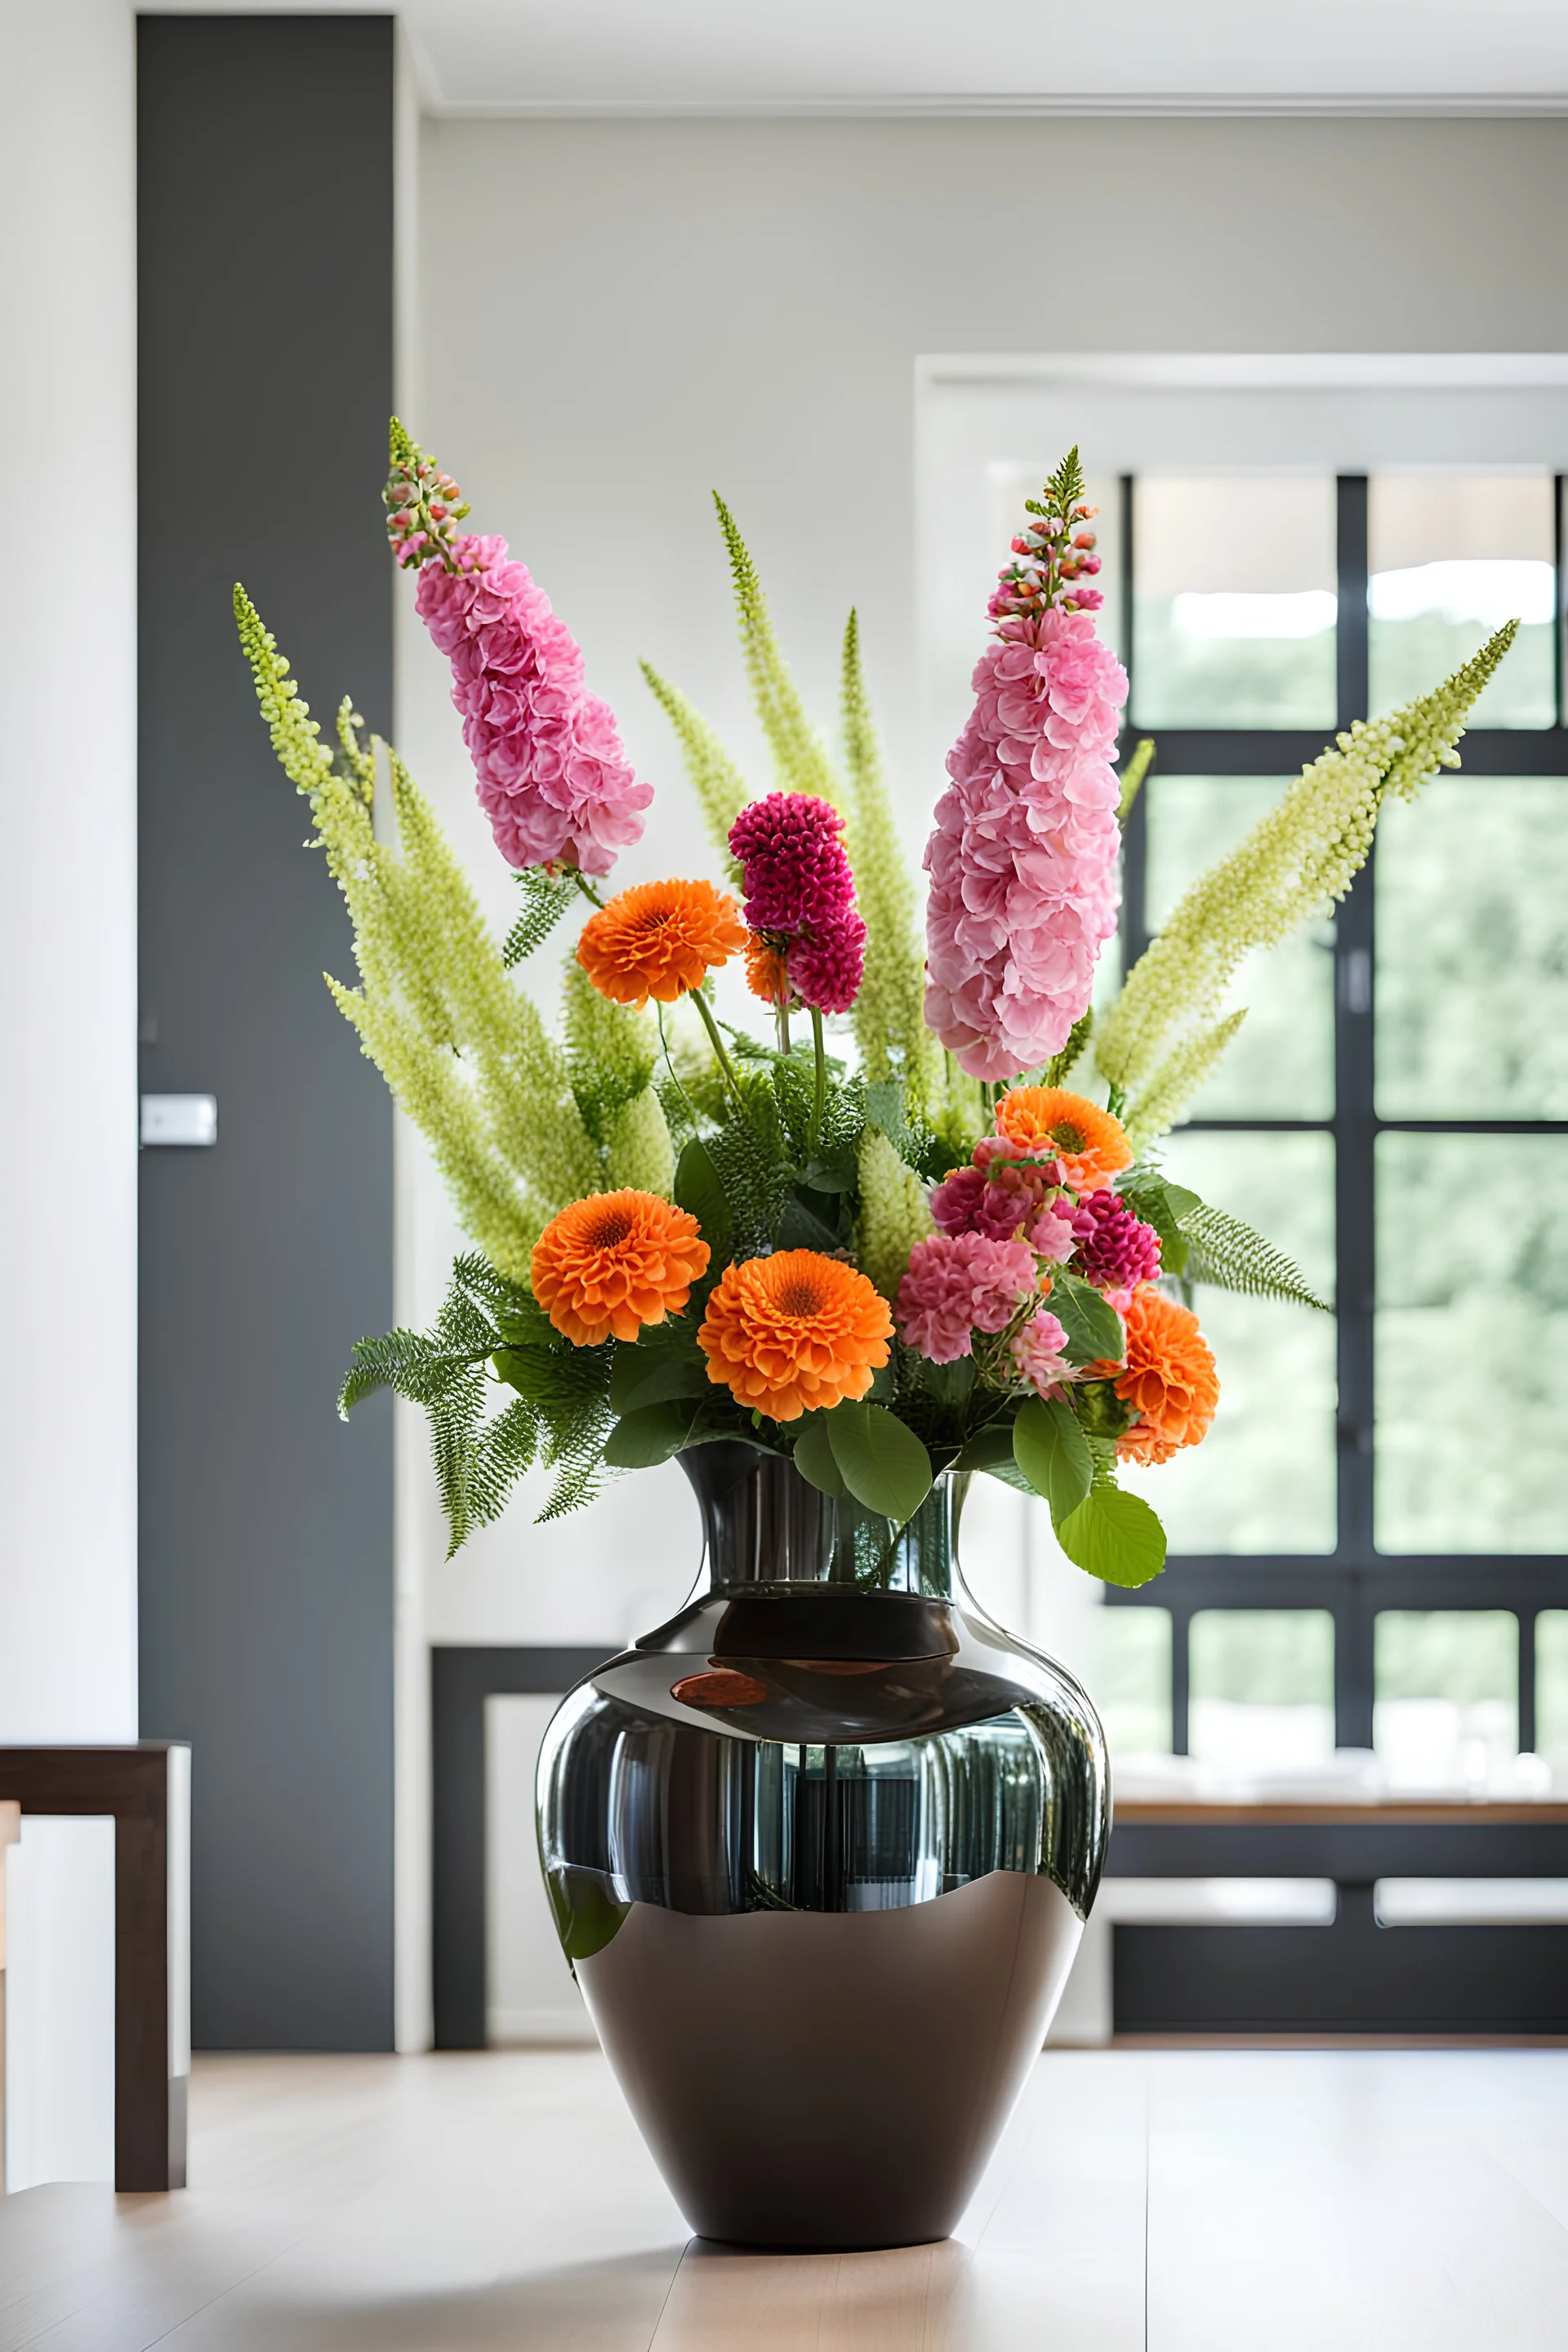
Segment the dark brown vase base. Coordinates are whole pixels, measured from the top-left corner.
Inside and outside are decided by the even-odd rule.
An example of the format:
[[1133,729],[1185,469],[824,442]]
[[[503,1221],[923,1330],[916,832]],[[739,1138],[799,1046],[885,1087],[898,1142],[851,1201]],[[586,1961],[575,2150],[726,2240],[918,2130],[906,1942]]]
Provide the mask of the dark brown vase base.
[[743,2245],[795,2250],[860,2250],[942,2240],[956,2226],[1037,2057],[1082,1932],[1079,1915],[1047,1877],[998,1869],[955,1891],[899,1909],[840,1914],[762,1911],[700,1916],[636,1901],[608,1945],[576,1966],[589,2010],[624,2093],[688,2222],[698,2235]]

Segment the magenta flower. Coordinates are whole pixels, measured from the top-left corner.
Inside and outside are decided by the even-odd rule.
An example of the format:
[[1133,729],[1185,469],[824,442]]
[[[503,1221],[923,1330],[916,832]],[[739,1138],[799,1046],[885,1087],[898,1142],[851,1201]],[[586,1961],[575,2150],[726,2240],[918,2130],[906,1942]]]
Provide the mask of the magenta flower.
[[1003,1330],[1037,1284],[1034,1255],[1024,1244],[972,1232],[954,1234],[939,1234],[915,1244],[899,1291],[896,1310],[900,1335],[908,1344],[934,1362],[951,1362],[971,1353],[973,1331],[993,1333]]
[[1057,1316],[1042,1308],[1016,1334],[1009,1347],[1016,1369],[1040,1395],[1050,1395],[1062,1383],[1071,1378],[1071,1368],[1066,1357],[1067,1334]]
[[793,994],[803,1003],[824,1013],[847,1012],[858,995],[864,970],[866,927],[855,906],[853,877],[841,838],[844,819],[826,802],[814,796],[777,792],[747,804],[730,831],[730,848],[742,865],[747,924],[784,962]]
[[1105,1190],[1085,1195],[1071,1213],[1071,1224],[1078,1242],[1077,1271],[1107,1293],[1130,1295],[1140,1283],[1154,1280],[1161,1268],[1161,1245],[1158,1233],[1138,1218],[1113,1191]]
[[1033,527],[1013,544],[1023,551],[991,602],[999,642],[985,649],[973,673],[975,709],[947,762],[951,784],[939,802],[924,863],[931,879],[928,908],[927,1022],[967,1072],[988,1080],[1014,1076],[1057,1054],[1089,1002],[1098,954],[1117,926],[1118,785],[1111,763],[1127,676],[1096,635],[1089,607],[1100,599],[1077,575],[1098,563],[1069,534],[1076,509]]

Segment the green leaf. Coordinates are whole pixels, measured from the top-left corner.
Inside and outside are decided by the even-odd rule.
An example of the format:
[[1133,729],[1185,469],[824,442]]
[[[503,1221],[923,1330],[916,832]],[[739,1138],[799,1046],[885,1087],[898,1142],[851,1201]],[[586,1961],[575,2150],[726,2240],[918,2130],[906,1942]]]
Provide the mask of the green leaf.
[[611,1466],[624,1468],[649,1467],[663,1462],[682,1449],[689,1437],[699,1405],[691,1399],[669,1399],[642,1407],[621,1417],[605,1446],[603,1460]]
[[837,1164],[820,1159],[814,1159],[804,1170],[801,1181],[807,1187],[821,1193],[833,1194],[849,1191],[857,1179],[854,1167]]
[[1082,1570],[1104,1582],[1126,1588],[1141,1587],[1161,1572],[1165,1564],[1166,1544],[1164,1530],[1152,1509],[1140,1497],[1107,1483],[1094,1488],[1070,1514],[1055,1523],[1056,1537],[1063,1551]]
[[1181,1217],[1202,1204],[1197,1196],[1183,1187],[1173,1185],[1152,1170],[1135,1170],[1121,1187],[1121,1197],[1133,1213],[1153,1229],[1160,1238],[1162,1272],[1180,1277],[1187,1269],[1191,1245],[1180,1227]]
[[1053,1274],[1053,1286],[1049,1299],[1049,1310],[1057,1316],[1067,1336],[1068,1360],[1079,1365],[1103,1360],[1121,1361],[1124,1351],[1124,1337],[1120,1318],[1102,1297],[1079,1277],[1059,1271]]
[[697,1218],[703,1236],[715,1258],[724,1255],[733,1224],[725,1191],[705,1142],[695,1138],[683,1148],[677,1167],[673,1190],[676,1203]]
[[836,1465],[851,1493],[867,1507],[902,1525],[912,1516],[932,1486],[931,1465],[925,1446],[909,1427],[881,1405],[845,1401],[826,1414]]
[[992,1423],[971,1437],[963,1447],[953,1465],[956,1471],[991,1471],[1015,1465],[1011,1422],[1006,1420]]
[[805,1416],[805,1424],[795,1446],[793,1458],[797,1470],[814,1487],[841,1502],[848,1498],[848,1492],[835,1459],[828,1428],[829,1413],[816,1410]]
[[838,1233],[792,1193],[786,1203],[777,1234],[777,1245],[781,1250],[807,1249],[826,1254],[839,1247]]
[[927,1391],[941,1402],[950,1405],[959,1405],[973,1392],[975,1378],[975,1367],[973,1355],[963,1357],[949,1363],[938,1364],[927,1359],[911,1355],[906,1360]]
[[671,1345],[650,1346],[646,1339],[631,1345],[623,1343],[616,1346],[609,1389],[609,1402],[613,1412],[623,1417],[653,1404],[675,1399],[704,1396],[710,1389],[705,1362],[694,1348],[677,1349]]
[[1081,1504],[1090,1488],[1092,1463],[1087,1440],[1068,1403],[1061,1398],[1045,1400],[1036,1397],[1023,1403],[1013,1427],[1013,1457],[1036,1491],[1050,1504],[1054,1522],[1067,1517]]

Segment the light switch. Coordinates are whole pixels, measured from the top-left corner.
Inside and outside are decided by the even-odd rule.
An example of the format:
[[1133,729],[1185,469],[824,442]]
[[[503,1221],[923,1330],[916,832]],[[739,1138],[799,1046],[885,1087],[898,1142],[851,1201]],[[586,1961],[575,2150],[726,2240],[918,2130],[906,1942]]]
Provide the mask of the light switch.
[[217,1139],[217,1105],[216,1097],[209,1094],[145,1094],[141,1097],[140,1139],[142,1146],[215,1146]]

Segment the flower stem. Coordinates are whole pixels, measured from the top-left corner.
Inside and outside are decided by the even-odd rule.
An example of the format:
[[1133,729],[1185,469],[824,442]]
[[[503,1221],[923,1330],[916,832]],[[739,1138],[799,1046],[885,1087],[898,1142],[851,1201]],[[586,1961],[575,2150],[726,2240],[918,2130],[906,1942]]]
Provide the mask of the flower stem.
[[654,1006],[661,1047],[671,1081],[690,1121],[694,1137],[700,1132],[698,1116],[685,1091],[670,1054],[668,1037],[665,1030],[663,1005],[656,1001]]
[[689,991],[689,998],[706,1026],[723,1076],[742,1115],[746,1116],[746,1107],[736,1073],[726,1048],[714,1014],[700,989]]
[[826,1076],[823,1018],[819,1009],[812,1005],[811,1012],[815,1061],[814,1100],[807,1141],[808,1158],[815,1159],[818,1150],[826,1104]]
[[778,1003],[775,1007],[776,1035],[779,1051],[786,1055],[791,1052],[788,1003],[786,998]]
[[576,866],[566,866],[563,870],[564,876],[569,878],[595,908],[602,908],[605,903],[592,881]]

